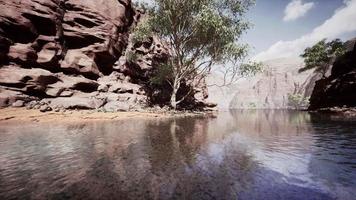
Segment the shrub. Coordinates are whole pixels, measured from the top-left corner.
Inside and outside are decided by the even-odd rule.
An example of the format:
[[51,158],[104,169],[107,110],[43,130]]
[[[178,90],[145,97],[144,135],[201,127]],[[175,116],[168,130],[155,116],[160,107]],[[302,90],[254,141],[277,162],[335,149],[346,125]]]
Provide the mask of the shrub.
[[288,94],[288,105],[294,108],[295,109],[304,109],[308,107],[309,103],[309,98],[307,98],[300,94]]

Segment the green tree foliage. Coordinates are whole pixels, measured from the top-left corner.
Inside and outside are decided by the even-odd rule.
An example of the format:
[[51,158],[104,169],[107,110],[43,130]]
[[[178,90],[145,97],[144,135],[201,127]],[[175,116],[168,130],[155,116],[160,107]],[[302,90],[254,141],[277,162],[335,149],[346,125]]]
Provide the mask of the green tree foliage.
[[[185,97],[177,100],[176,95],[182,81],[189,80],[201,79],[209,74],[214,66],[222,66],[226,72],[225,76],[233,80],[239,72],[242,61],[247,57],[248,46],[238,43],[239,39],[244,32],[249,29],[250,25],[244,18],[245,14],[254,3],[253,0],[154,0],[152,6],[144,5],[148,14],[144,20],[138,25],[134,31],[134,40],[138,41],[150,36],[156,35],[169,43],[171,51],[171,58],[166,66],[170,66],[172,70],[165,70],[171,72],[173,76],[165,76],[172,87],[171,107],[175,108]],[[243,74],[250,73],[254,73],[260,70],[260,65],[251,64],[243,66]]]
[[263,64],[261,63],[251,62],[247,62],[249,63],[244,63],[240,65],[239,70],[239,75],[243,76],[244,77],[253,76],[262,71],[263,71]]
[[135,27],[134,34],[132,38],[134,40],[131,42],[135,43],[138,42],[143,41],[152,34],[152,28],[149,19],[151,18],[144,18],[139,24],[139,25]]
[[289,106],[293,107],[295,109],[303,109],[308,107],[309,103],[309,98],[304,97],[302,94],[288,94],[288,102]]
[[166,81],[174,79],[173,78],[173,73],[172,71],[173,67],[169,64],[171,63],[162,63],[155,67],[157,68],[154,73],[154,77],[153,75],[149,82],[153,85],[163,85]]
[[345,53],[345,46],[343,42],[339,39],[336,39],[332,41],[328,42],[324,39],[314,45],[314,46],[306,48],[301,56],[303,59],[304,57],[305,66],[299,70],[299,72],[303,72],[311,69],[315,69],[316,71],[322,73],[324,76],[330,64],[331,65],[335,58]]

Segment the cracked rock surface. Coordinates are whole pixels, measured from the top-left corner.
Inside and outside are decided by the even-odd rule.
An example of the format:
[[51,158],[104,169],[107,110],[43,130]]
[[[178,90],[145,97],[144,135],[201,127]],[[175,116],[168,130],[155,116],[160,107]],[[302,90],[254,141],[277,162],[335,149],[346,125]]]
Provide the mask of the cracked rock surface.
[[[151,100],[152,94],[157,92],[154,88],[150,88],[148,82],[156,60],[168,55],[168,51],[156,37],[143,44],[130,44],[130,31],[137,23],[143,13],[133,8],[130,0],[88,0],[84,1],[74,0],[0,0],[0,107],[12,106],[17,107],[27,106],[31,108],[39,108],[45,105],[55,109],[103,109],[107,111],[138,110],[156,104],[165,103],[165,99]],[[203,91],[204,86],[195,90],[196,91],[185,105],[203,105],[207,95],[197,95]],[[136,63],[128,62],[124,55],[128,48],[132,51],[140,53],[140,58]],[[169,94],[169,88],[165,88],[167,94]],[[196,99],[193,95],[201,97]]]

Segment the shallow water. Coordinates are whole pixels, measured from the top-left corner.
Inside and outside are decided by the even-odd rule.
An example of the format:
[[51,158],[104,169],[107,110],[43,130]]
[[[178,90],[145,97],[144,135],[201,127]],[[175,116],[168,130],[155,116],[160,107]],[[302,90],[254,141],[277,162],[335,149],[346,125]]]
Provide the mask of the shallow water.
[[327,117],[300,112],[276,111],[232,111],[219,114],[217,118],[208,118],[194,117],[174,119],[134,120],[69,124],[0,124],[0,199],[274,199],[356,199],[356,121],[331,120]]

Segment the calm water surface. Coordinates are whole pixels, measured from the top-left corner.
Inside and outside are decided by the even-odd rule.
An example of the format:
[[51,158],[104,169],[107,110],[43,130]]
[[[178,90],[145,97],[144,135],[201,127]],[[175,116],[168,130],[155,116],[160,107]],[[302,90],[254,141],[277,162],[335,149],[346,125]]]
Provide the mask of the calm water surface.
[[24,124],[0,124],[0,199],[248,199],[302,199],[356,199],[356,121],[331,120],[327,117],[300,112],[274,111],[231,111],[219,114],[217,118],[190,118],[143,120],[130,120],[114,122],[105,122],[61,124],[34,123]]

